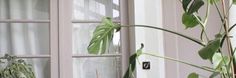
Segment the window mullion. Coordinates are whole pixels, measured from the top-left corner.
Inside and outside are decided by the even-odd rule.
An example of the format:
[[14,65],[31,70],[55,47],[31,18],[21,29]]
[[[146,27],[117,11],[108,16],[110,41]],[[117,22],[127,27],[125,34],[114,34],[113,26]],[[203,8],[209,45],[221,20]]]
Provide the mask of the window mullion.
[[[134,52],[136,50],[132,51],[134,50],[131,50],[131,47],[130,42],[131,44],[134,40],[133,41],[129,39],[130,35],[129,37],[130,32],[129,34],[129,29],[127,28],[122,28],[121,31],[121,51],[122,55],[121,59],[122,65],[121,67],[122,73],[121,75],[125,75],[123,74],[125,73],[127,68],[128,68],[129,61],[128,61],[130,54],[130,52]],[[129,0],[120,0],[120,11],[121,21],[121,25],[128,25],[129,22],[127,21],[129,21],[128,16],[129,18],[128,13],[128,4]],[[130,0],[130,2],[132,1],[134,0]]]
[[[13,55],[11,56],[16,56],[16,58],[50,58],[50,55]],[[0,58],[4,57],[4,55],[0,55]]]
[[76,58],[81,58],[94,57],[120,57],[122,55],[120,54],[108,54],[96,55],[92,55],[86,54],[88,55],[83,55],[79,54],[81,55],[74,55],[71,57]]
[[8,19],[4,20],[0,20],[0,23],[49,23],[51,21],[49,20],[19,20],[11,19]]
[[59,3],[58,5],[58,0],[50,0],[50,57],[51,57],[50,59],[51,63],[50,61],[51,74],[51,78],[59,78],[59,62],[58,57],[59,49],[58,44],[59,46],[59,41],[58,37],[59,39],[58,33],[59,35],[58,26],[58,7]]
[[73,68],[72,61],[72,34],[71,36],[72,32],[72,25],[71,21],[72,13],[72,0],[59,0],[59,44],[60,42],[59,47],[59,66],[60,70],[59,74],[59,78],[73,78],[73,73],[72,66]]
[[[72,23],[101,23],[103,21],[90,20],[72,20]],[[120,23],[120,20],[115,20],[112,22],[119,23]]]

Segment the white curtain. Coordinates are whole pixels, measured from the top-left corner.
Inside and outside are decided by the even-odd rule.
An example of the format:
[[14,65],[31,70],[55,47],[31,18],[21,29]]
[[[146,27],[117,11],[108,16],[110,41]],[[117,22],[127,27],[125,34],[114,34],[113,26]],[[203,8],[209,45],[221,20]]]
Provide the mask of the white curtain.
[[[73,77],[76,78],[119,78],[120,72],[120,67],[119,60],[121,59],[114,57],[90,57],[88,58],[78,58],[73,60]],[[84,21],[91,20],[95,20],[99,21],[105,16],[114,17],[112,18],[118,20],[119,18],[119,0],[74,0],[73,13],[73,19],[78,20],[86,20]],[[88,54],[87,47],[92,36],[93,32],[96,27],[97,23],[75,23],[77,24],[73,24],[73,54],[81,55]],[[107,54],[116,54],[118,53],[117,48],[118,50],[118,47],[112,46]],[[112,43],[117,46],[120,38],[118,33],[117,35],[116,33],[114,42]]]
[[[49,54],[49,27],[47,23],[0,23],[0,54],[2,55],[6,54],[17,55],[30,55]],[[28,20],[34,20],[38,19],[42,20],[44,19],[48,19],[48,0],[0,0],[0,19],[3,20],[10,19],[23,20],[27,19]],[[26,59],[29,63],[33,64],[33,68],[35,72],[36,76],[36,78],[49,78],[50,76],[50,69],[48,64],[49,60],[45,58],[46,59]]]

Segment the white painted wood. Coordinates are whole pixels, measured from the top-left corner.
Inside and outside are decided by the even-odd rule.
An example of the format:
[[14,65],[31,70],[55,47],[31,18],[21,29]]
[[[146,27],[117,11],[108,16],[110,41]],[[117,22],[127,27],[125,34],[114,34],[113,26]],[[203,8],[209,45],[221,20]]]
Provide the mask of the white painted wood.
[[[90,20],[72,20],[72,23],[101,23],[103,21]],[[120,20],[115,20],[112,22],[119,23],[120,23]]]
[[59,54],[58,54],[59,52],[59,35],[58,24],[59,26],[58,21],[58,9],[59,11],[58,4],[59,6],[58,1],[59,0],[50,0],[50,12],[49,10],[50,14],[50,58],[51,56],[50,60],[51,76],[51,78],[59,78],[59,56],[58,58]]
[[[124,75],[128,67],[129,61],[128,61],[130,54],[131,50],[130,50],[129,35],[129,29],[125,27],[126,28],[121,28],[121,50],[120,50],[122,54],[121,60],[122,64],[121,68],[122,72],[122,76]],[[128,0],[120,0],[120,8],[121,24],[124,25],[128,25],[129,16],[128,15],[128,7],[127,9],[128,5]]]
[[[10,55],[12,56],[16,56],[16,58],[50,58],[50,55]],[[3,59],[4,55],[0,55],[0,59]]]
[[72,67],[73,67],[72,64],[72,34],[71,36],[72,32],[72,25],[71,21],[72,17],[72,0],[59,0],[59,68],[60,66],[59,74],[59,78],[73,78]]
[[8,19],[4,20],[0,20],[0,23],[49,23],[51,21],[49,20],[19,20],[11,19]]
[[103,54],[101,55],[74,55],[71,57],[76,58],[82,58],[95,57],[121,57],[123,55],[119,54]]

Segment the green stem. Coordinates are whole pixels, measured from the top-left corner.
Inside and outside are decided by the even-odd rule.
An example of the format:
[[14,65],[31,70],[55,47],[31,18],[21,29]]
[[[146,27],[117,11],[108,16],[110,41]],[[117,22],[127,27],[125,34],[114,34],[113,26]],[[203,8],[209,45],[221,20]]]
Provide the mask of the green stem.
[[[222,52],[221,51],[222,51],[220,47],[219,51],[220,49],[221,56],[223,62],[226,66],[225,65],[226,68],[230,67],[231,68],[229,65],[231,64],[230,62],[228,66],[228,64],[227,64],[225,60]],[[230,76],[229,72],[228,70],[226,74],[229,76]],[[231,58],[231,57],[230,56],[230,58]]]
[[[233,56],[232,51],[232,46],[230,42],[231,42],[228,36],[229,36],[228,28],[229,30],[228,26],[229,28],[229,24],[228,19],[227,16],[228,18],[226,11],[225,7],[226,8],[225,4],[225,0],[222,0],[222,8],[224,15],[224,24],[225,22],[224,27],[226,34],[226,38],[227,42],[226,40],[227,45],[228,53],[229,51],[229,56]],[[233,63],[231,63],[232,73],[235,74],[234,69],[235,67]],[[233,78],[235,78],[234,75]]]
[[[222,48],[223,44],[223,43],[227,36],[226,37],[226,32],[225,32],[220,45]],[[235,26],[236,28],[236,24],[235,24],[229,28],[228,32],[230,32]]]
[[204,23],[204,25],[205,27],[208,21],[208,19],[210,12],[210,7],[211,3],[210,5],[210,0],[208,0],[207,5],[207,9],[205,18]]
[[192,66],[198,68],[211,72],[216,72],[213,70],[211,70],[200,66],[196,65],[186,62],[176,59],[170,57],[166,57],[152,54],[148,53],[142,53],[142,54],[151,56],[159,58],[161,58],[169,60],[178,62],[184,64]]
[[217,10],[217,12],[220,17],[221,23],[222,21],[222,27],[221,25],[219,33],[221,33],[222,30],[224,25],[224,20],[220,11],[217,4],[216,4],[215,0],[212,1],[214,1],[214,5]]
[[220,17],[222,22],[223,22],[223,17],[215,1],[215,0],[214,1],[214,5],[217,10],[217,14],[218,13]]
[[205,46],[206,44],[200,40],[190,37],[180,33],[166,29],[158,27],[146,25],[126,25],[124,26],[119,26],[122,27],[143,27],[155,29],[160,30],[174,34],[178,35],[179,36],[183,37],[190,40],[199,44],[202,46]]
[[202,28],[202,30],[207,40],[208,42],[209,40],[209,39],[206,33],[205,29],[205,25],[198,17],[195,13],[193,14],[194,16],[195,17]]

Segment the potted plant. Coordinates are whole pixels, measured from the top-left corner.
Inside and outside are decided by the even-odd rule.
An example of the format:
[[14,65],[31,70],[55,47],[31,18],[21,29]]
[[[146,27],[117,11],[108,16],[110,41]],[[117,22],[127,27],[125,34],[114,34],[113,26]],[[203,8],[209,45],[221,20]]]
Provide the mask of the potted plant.
[[[230,42],[230,37],[229,33],[236,25],[235,23],[233,26],[229,26],[229,10],[232,6],[232,5],[236,4],[236,0],[228,0],[231,1],[230,7],[226,7],[226,3],[225,0],[179,0],[181,1],[184,12],[182,16],[182,22],[186,28],[187,29],[193,28],[197,26],[201,26],[201,35],[199,39],[194,38],[174,31],[157,27],[153,26],[143,25],[127,25],[123,26],[119,24],[115,23],[113,23],[111,18],[107,17],[104,18],[102,23],[98,25],[93,33],[93,36],[88,47],[88,52],[92,54],[96,54],[100,53],[103,54],[107,49],[113,37],[113,34],[121,29],[121,28],[126,27],[137,27],[150,28],[167,32],[183,37],[192,41],[202,46],[202,47],[198,52],[199,56],[204,60],[208,60],[211,62],[212,66],[213,67],[209,67],[192,64],[191,63],[180,60],[173,58],[162,56],[147,53],[141,52],[144,47],[144,46],[145,45],[141,44],[141,48],[137,50],[137,52],[131,56],[130,55],[129,62],[129,66],[127,70],[127,71],[123,77],[126,78],[131,78],[133,77],[132,73],[133,73],[135,69],[136,59],[137,58],[141,55],[148,55],[153,57],[162,58],[174,61],[192,66],[203,70],[211,72],[212,74],[207,77],[212,78],[219,78],[217,77],[226,78],[235,78],[236,70],[236,47],[232,47],[231,40]],[[208,21],[208,17],[210,14],[210,6],[214,6],[217,9],[222,25],[218,26],[222,29],[217,33],[215,33],[215,38],[211,39],[207,36],[206,29]],[[206,13],[204,17],[199,16],[198,11],[203,5],[207,5]],[[199,78],[200,75],[196,73],[190,73],[187,78]],[[225,51],[222,50],[223,46],[226,46],[227,50]],[[222,11],[220,8],[219,10],[219,5],[222,5]],[[222,44],[226,43],[226,45]]]
[[26,63],[24,60],[20,59],[16,59],[16,56],[11,56],[7,54],[2,58],[0,60],[0,78],[35,78],[35,75],[32,69],[32,65]]

